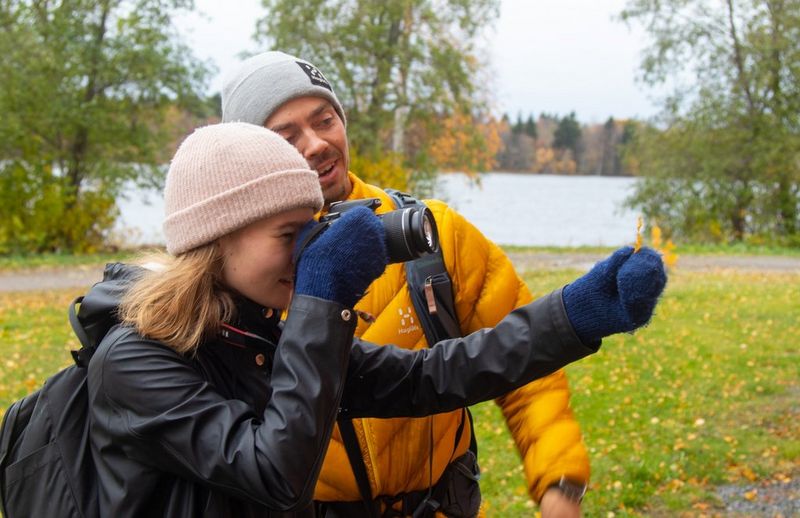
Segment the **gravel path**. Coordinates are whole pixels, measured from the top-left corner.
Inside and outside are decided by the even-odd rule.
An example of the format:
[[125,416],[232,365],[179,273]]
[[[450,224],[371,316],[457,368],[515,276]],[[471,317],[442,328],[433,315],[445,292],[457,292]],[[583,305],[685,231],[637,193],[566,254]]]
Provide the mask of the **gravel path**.
[[103,265],[96,265],[92,266],[86,266],[63,268],[45,268],[26,271],[0,271],[0,292],[21,291],[40,291],[84,287],[88,287],[102,279]]
[[[677,266],[678,270],[693,271],[705,271],[723,269],[730,269],[742,271],[791,272],[800,273],[800,257],[780,256],[709,256],[679,256]],[[512,252],[508,254],[517,269],[523,271],[530,269],[550,269],[573,268],[581,270],[587,270],[596,262],[607,256],[603,254],[585,253],[571,253],[567,254],[538,252]]]
[[[0,271],[0,292],[48,290],[78,287],[89,287],[102,278],[103,265],[95,265],[65,268],[45,268],[26,271]],[[756,271],[786,273],[800,273],[800,257],[774,256],[687,256],[678,258],[677,269],[687,271],[704,271],[722,269],[731,269],[741,271]],[[571,268],[584,271],[589,269],[594,263],[604,258],[605,254],[581,253],[511,252],[509,256],[519,272],[534,269],[558,269]]]
[[783,482],[772,482],[759,484],[741,485],[722,485],[717,490],[717,494],[725,506],[725,516],[733,518],[756,517],[783,518],[796,517],[800,516],[800,479],[793,479]]

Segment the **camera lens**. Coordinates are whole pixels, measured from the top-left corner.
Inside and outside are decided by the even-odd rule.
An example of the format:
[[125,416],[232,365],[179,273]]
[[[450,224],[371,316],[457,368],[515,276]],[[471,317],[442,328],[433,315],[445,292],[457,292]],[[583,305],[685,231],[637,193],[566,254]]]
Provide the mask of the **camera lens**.
[[438,248],[438,244],[435,240],[434,229],[433,227],[435,223],[432,223],[432,219],[427,217],[423,213],[423,233],[427,244],[430,249],[434,251]]
[[430,210],[426,207],[411,207],[388,212],[381,216],[386,234],[389,262],[393,263],[411,260],[428,254],[437,252],[439,248],[438,233],[435,221]]

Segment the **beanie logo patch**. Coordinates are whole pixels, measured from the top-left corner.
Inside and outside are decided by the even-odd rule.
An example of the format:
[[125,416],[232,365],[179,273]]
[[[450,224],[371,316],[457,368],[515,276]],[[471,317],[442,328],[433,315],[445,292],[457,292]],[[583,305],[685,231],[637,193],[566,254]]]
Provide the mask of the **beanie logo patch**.
[[297,61],[296,62],[309,78],[312,84],[323,87],[332,92],[332,88],[329,83],[323,75],[321,71],[314,66],[310,64]]

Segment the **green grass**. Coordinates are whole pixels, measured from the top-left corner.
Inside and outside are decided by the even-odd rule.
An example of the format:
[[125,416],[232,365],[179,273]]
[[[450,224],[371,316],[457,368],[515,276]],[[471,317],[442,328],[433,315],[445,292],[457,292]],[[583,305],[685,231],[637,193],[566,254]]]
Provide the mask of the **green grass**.
[[776,245],[761,245],[745,243],[725,244],[686,244],[680,243],[675,247],[675,252],[679,254],[694,255],[766,255],[791,256],[800,256],[800,247],[792,247]]
[[68,322],[67,309],[72,300],[86,290],[74,289],[45,292],[22,292],[0,293],[0,415],[4,414],[5,410],[10,403],[38,388],[47,377],[72,361],[68,350],[79,348],[79,342],[72,332]]
[[[648,515],[675,516],[682,513],[719,512],[721,504],[714,495],[715,485],[775,480],[800,476],[800,316],[800,275],[678,272],[672,275],[652,325],[635,334],[608,338],[599,353],[567,368],[573,394],[571,401],[589,449],[593,472],[591,488],[583,507],[585,516],[633,516]],[[474,409],[481,460],[490,465],[481,482],[483,492],[496,516],[530,516],[532,511],[518,454],[495,404],[485,403]],[[554,271],[529,275],[525,278],[534,291],[542,294],[569,281],[580,272]]]
[[[668,516],[722,512],[714,487],[728,483],[740,484],[800,476],[800,338],[800,275],[721,272],[677,272],[671,275],[667,290],[651,325],[638,333],[608,338],[599,353],[567,368],[573,393],[572,402],[590,453],[593,473],[591,489],[584,504],[584,516]],[[45,293],[0,293],[0,408],[5,409],[10,402],[39,387],[43,379],[71,361],[67,351],[78,346],[66,319],[66,307],[80,289]],[[501,517],[533,516],[534,508],[529,500],[519,457],[497,407],[491,402],[473,408],[484,473],[481,484],[491,515]],[[543,294],[572,280],[579,272],[547,271],[525,276],[534,293]]]
[[513,252],[551,253],[561,253],[565,254],[576,253],[609,253],[615,250],[618,247],[584,246],[567,247],[549,246],[530,246],[508,245],[501,245],[501,248],[508,253]]
[[125,261],[137,256],[138,251],[123,251],[115,253],[81,254],[59,254],[55,253],[28,255],[0,255],[0,271],[14,271],[21,270],[79,266],[92,265],[100,265],[110,262]]

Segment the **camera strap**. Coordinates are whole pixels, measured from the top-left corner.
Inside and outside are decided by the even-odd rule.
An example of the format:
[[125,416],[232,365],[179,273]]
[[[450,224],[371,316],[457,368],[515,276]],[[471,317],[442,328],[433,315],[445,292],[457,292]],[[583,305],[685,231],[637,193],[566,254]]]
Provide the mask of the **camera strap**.
[[[408,287],[411,299],[429,346],[433,345],[442,340],[462,336],[456,312],[451,278],[446,268],[441,247],[437,252],[404,263]],[[361,450],[353,424],[351,419],[339,419],[338,423],[344,446],[363,500],[367,516],[380,516],[379,506],[372,493]],[[385,189],[386,193],[392,198],[396,209],[425,206],[423,202],[408,194],[394,189]],[[470,449],[477,455],[477,448],[471,414],[468,409],[462,409],[461,423],[457,431],[453,447],[454,453],[460,441],[466,421],[469,420],[471,427]],[[440,504],[432,499],[433,482],[431,479],[427,494],[417,509],[418,513],[426,510],[435,510]],[[432,470],[433,448],[433,439],[431,436],[429,456]]]
[[[461,337],[462,334],[455,308],[454,294],[452,280],[446,267],[441,246],[436,252],[404,263],[408,288],[411,298],[429,347],[445,339]],[[385,191],[393,200],[397,209],[412,207],[425,207],[424,203],[411,195],[388,187]],[[468,419],[471,426],[470,448],[477,457],[477,444],[474,433],[472,416],[468,408],[462,409],[461,421],[454,440],[453,455],[458,445],[466,422]],[[432,505],[436,508],[441,503],[432,500],[433,484],[431,479],[427,495],[418,509],[420,511]],[[433,441],[431,428],[429,468],[432,472],[433,452]]]
[[[423,329],[428,345],[431,346],[444,339],[458,337],[462,335],[456,314],[452,281],[445,265],[441,246],[437,252],[404,263],[408,287],[414,307]],[[392,189],[384,189],[392,198],[397,209],[413,207],[425,207],[424,203],[409,194]]]

